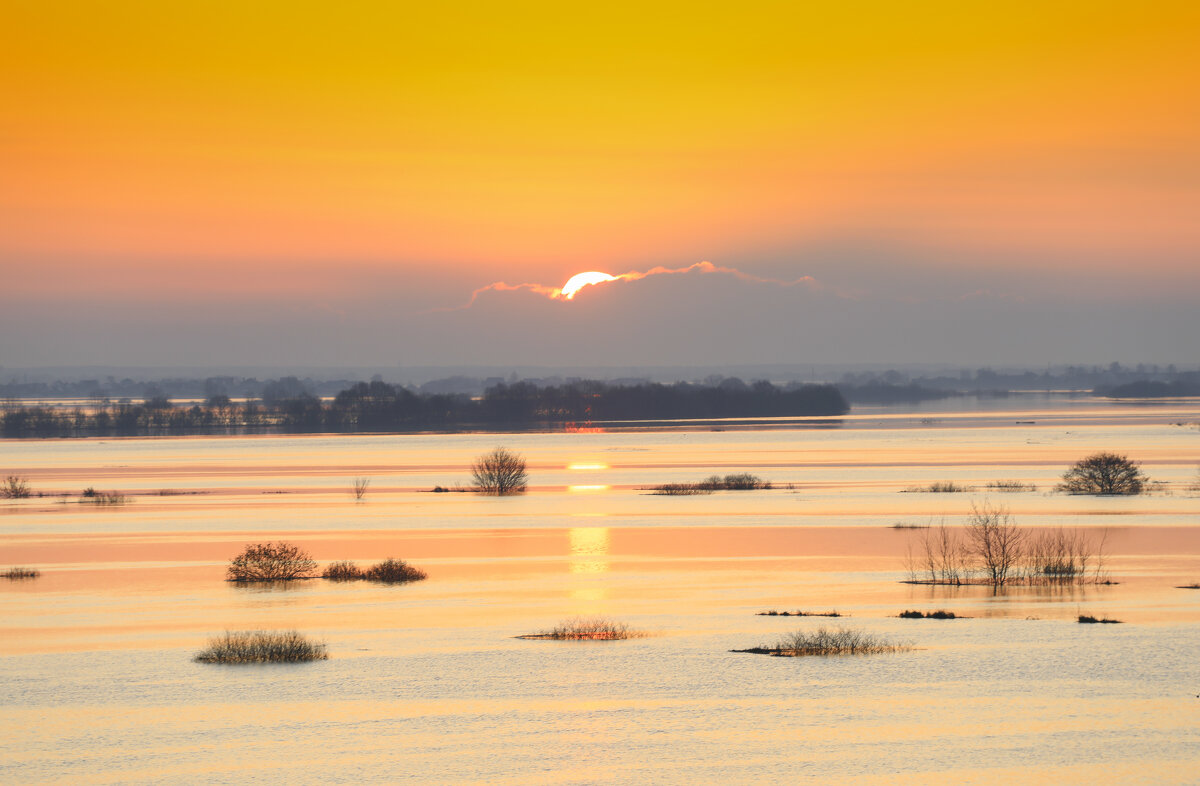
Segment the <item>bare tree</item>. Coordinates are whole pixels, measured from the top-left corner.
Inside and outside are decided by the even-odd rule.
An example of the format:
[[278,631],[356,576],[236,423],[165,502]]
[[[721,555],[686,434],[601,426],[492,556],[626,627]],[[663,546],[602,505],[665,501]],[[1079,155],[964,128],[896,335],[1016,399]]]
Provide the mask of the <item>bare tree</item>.
[[1100,452],[1080,460],[1063,475],[1063,482],[1058,486],[1058,490],[1073,494],[1114,495],[1134,495],[1143,493],[1149,479],[1142,473],[1138,464],[1123,455],[1106,452]]
[[472,480],[476,490],[489,494],[506,495],[525,491],[528,480],[525,459],[520,455],[512,452],[503,447],[499,447],[477,458],[472,467]]
[[227,579],[231,581],[283,581],[309,577],[318,565],[306,551],[293,544],[282,542],[276,543],[268,542],[247,545],[242,553],[233,559],[228,567]]
[[968,552],[959,535],[942,521],[938,526],[924,530],[921,543],[922,554],[920,560],[930,583],[958,585],[967,581],[969,577],[967,564]]
[[978,561],[985,576],[993,586],[1002,586],[1015,578],[1023,557],[1025,536],[1004,507],[993,507],[984,502],[981,506],[972,504],[972,513],[968,522],[967,534],[970,550]]

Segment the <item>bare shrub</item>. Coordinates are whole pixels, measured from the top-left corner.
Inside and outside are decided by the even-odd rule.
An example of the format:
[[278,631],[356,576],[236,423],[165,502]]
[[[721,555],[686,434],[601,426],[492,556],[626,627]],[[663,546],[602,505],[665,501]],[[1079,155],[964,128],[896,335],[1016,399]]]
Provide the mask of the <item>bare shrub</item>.
[[631,629],[627,624],[600,617],[594,618],[576,618],[565,621],[550,629],[532,634],[526,634],[515,637],[525,639],[574,640],[621,640],[644,637],[646,633]]
[[818,655],[873,654],[907,651],[911,649],[910,645],[894,643],[876,635],[859,630],[842,628],[828,629],[822,627],[813,632],[799,631],[782,637],[776,644],[771,646],[766,645],[734,652],[744,652],[789,657],[796,657]]
[[32,494],[28,481],[23,477],[12,475],[8,475],[0,486],[0,497],[11,499],[29,498]]
[[757,476],[749,473],[738,473],[736,474],[727,474],[722,481],[722,488],[726,490],[748,490],[771,489],[771,483],[763,480]]
[[340,581],[358,580],[363,578],[363,572],[351,561],[336,561],[327,566],[322,574],[322,578],[329,580]]
[[269,542],[247,545],[242,553],[235,557],[228,566],[227,580],[242,582],[271,581],[283,581],[313,577],[309,575],[316,569],[317,564],[306,551],[293,544],[282,542],[276,543]]
[[358,477],[353,480],[353,490],[356,500],[361,500],[365,495],[370,482],[370,478]]
[[0,575],[0,577],[7,579],[14,580],[34,579],[40,577],[40,572],[34,569],[17,566],[9,569]]
[[196,662],[230,664],[273,663],[304,662],[327,659],[328,655],[325,644],[310,641],[297,631],[258,631],[226,632],[223,636],[210,639],[208,647],[195,656]]
[[1104,536],[1097,542],[1079,530],[1059,528],[1046,530],[1032,537],[1029,542],[1027,559],[1029,578],[1034,581],[1073,583],[1086,581],[1090,570],[1093,581],[1099,582],[1102,578]]
[[[935,527],[930,527],[922,530],[919,545],[920,553],[915,555],[910,551],[908,559],[909,563],[910,580],[939,584],[959,585],[969,581],[968,551],[967,546],[957,532],[951,529],[942,521]],[[926,579],[918,579],[923,574]]]
[[507,495],[523,492],[527,489],[528,477],[525,460],[521,455],[512,452],[503,447],[498,447],[490,452],[479,457],[472,466],[472,481],[477,491],[497,495]]
[[1139,465],[1125,456],[1114,453],[1100,452],[1080,460],[1064,474],[1062,483],[1058,485],[1058,490],[1072,494],[1109,495],[1137,495],[1146,490],[1149,480],[1141,471]]
[[427,578],[426,572],[409,564],[402,560],[389,558],[362,572],[362,579],[386,583],[404,583],[418,581]]
[[1120,620],[1113,619],[1105,617],[1097,617],[1089,615],[1082,615],[1078,615],[1078,623],[1087,624],[1121,624]]

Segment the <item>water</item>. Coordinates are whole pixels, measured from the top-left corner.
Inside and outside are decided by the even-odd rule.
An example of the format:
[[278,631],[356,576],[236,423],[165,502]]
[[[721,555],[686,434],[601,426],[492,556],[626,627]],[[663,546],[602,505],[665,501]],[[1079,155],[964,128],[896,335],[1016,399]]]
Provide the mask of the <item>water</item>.
[[[0,503],[0,566],[28,565],[44,572],[38,580],[0,583],[0,781],[32,783],[360,782],[589,783],[749,782],[782,777],[825,783],[1193,782],[1199,768],[1200,592],[1175,587],[1200,580],[1200,495],[1190,489],[1200,457],[1200,408],[1194,401],[1138,409],[1086,400],[1061,408],[866,413],[834,429],[791,428],[564,434],[205,438],[0,442],[4,471],[22,474],[47,497]],[[906,550],[921,530],[892,529],[892,523],[960,522],[983,499],[1005,504],[1025,527],[1067,526],[1106,536],[1107,571],[1120,584],[1076,587],[953,588],[903,584]],[[308,581],[288,589],[224,583],[224,564],[248,542],[282,538],[302,544],[319,560],[405,558],[429,571],[430,580],[405,587]],[[227,668],[191,662],[208,637],[228,629],[294,627],[328,643],[331,660],[302,665]],[[911,643],[913,651],[879,656],[780,659],[728,651],[771,642],[783,632],[839,623]],[[1163,486],[1149,496],[1114,499],[1062,496],[1050,487],[1072,461],[1100,449],[1129,453]],[[426,490],[466,482],[470,460],[500,443],[527,456],[533,485],[524,497],[490,498]],[[652,635],[624,642],[550,642],[513,639],[573,616],[610,615]],[[643,493],[643,487],[744,470],[775,482],[772,490],[670,498]],[[945,479],[976,486],[1002,479],[1036,483],[1037,492],[932,494],[904,490]],[[126,492],[126,505],[100,507],[75,501],[83,487]],[[766,609],[838,610],[845,619],[758,617]],[[951,609],[968,620],[901,620],[894,615],[905,609]],[[1079,612],[1122,619],[1122,625],[1078,625]],[[355,476],[372,479],[362,502],[350,492]]]

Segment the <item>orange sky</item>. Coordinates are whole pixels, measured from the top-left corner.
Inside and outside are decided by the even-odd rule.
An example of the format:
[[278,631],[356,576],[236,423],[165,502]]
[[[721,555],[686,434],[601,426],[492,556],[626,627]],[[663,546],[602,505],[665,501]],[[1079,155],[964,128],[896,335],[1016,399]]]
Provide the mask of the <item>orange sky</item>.
[[585,268],[626,270],[648,261],[727,263],[833,235],[885,239],[927,250],[948,265],[1039,265],[1047,254],[1068,268],[1124,267],[1134,255],[1146,269],[1170,274],[1199,249],[1200,107],[1196,37],[1200,15],[1193,4],[1017,3],[842,4],[816,12],[793,3],[659,5],[655,12],[634,3],[565,11],[558,2],[479,5],[251,3],[8,3],[0,57],[7,99],[0,108],[0,253],[15,273],[12,285],[34,293],[47,270],[85,281],[96,271],[157,271],[155,288],[170,284],[160,266],[199,261],[219,271],[322,269],[333,259],[364,268],[407,269],[435,261],[473,287],[501,277],[556,285]]

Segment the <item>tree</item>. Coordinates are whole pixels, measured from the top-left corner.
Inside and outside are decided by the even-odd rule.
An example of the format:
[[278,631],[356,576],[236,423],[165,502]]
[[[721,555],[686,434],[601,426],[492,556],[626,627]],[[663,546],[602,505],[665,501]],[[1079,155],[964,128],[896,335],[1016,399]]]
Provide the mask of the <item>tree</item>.
[[524,492],[528,481],[525,458],[502,447],[498,447],[490,452],[479,457],[472,466],[472,479],[476,490],[486,493],[504,495]]
[[1114,495],[1134,495],[1142,493],[1149,479],[1141,471],[1139,465],[1123,455],[1106,452],[1100,452],[1080,460],[1063,475],[1063,481],[1057,489],[1072,494]]
[[269,542],[247,545],[242,553],[233,559],[228,568],[227,579],[231,581],[283,581],[309,577],[318,565],[306,551],[293,544],[283,542],[275,543]]
[[978,506],[973,504],[967,530],[970,550],[977,559],[985,576],[994,587],[1002,586],[1013,580],[1024,555],[1025,536],[1004,507],[992,507],[986,504]]

